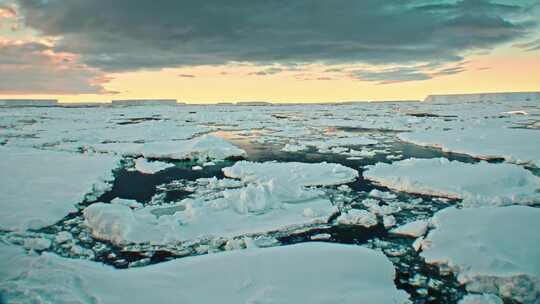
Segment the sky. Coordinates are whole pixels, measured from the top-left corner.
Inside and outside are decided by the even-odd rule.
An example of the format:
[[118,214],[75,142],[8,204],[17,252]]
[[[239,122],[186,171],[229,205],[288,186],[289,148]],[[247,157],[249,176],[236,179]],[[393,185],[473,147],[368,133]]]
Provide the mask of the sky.
[[114,99],[149,98],[172,98],[191,103],[251,101],[294,102],[318,102],[422,99],[430,94],[524,91],[540,91],[540,0],[506,1],[472,0],[453,1],[417,0],[230,0],[113,0],[0,0],[0,98],[53,98],[65,102],[105,102]]

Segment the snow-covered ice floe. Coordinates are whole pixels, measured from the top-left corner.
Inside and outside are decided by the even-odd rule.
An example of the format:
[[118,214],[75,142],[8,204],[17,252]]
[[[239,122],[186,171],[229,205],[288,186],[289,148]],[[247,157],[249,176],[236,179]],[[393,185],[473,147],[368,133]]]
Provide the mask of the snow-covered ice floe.
[[209,135],[206,135],[189,140],[181,141],[156,142],[145,144],[142,153],[144,157],[150,158],[154,158],[187,159],[201,160],[212,159],[225,159],[231,157],[245,156],[246,152],[238,147],[219,137]]
[[540,202],[540,179],[527,170],[517,165],[504,163],[492,164],[485,162],[470,164],[454,161],[450,161],[444,158],[426,159],[416,159],[412,158],[390,164],[382,163],[367,167],[364,177],[379,184],[399,191],[461,199],[466,206],[519,204],[535,204]]
[[446,130],[421,130],[413,132],[400,134],[399,139],[410,142],[418,145],[439,147],[444,151],[466,154],[483,159],[500,157],[512,162],[523,164],[530,164],[540,168],[540,137],[537,130],[524,129],[520,128],[512,128],[489,125],[479,127],[460,129]]
[[108,155],[88,155],[32,149],[10,148],[0,147],[0,156],[2,160],[0,164],[0,229],[12,230],[38,229],[51,225],[60,220],[71,212],[76,211],[75,205],[86,199],[94,199],[110,188],[109,182],[113,180],[112,171],[118,164],[118,158]]
[[504,304],[502,300],[497,296],[489,294],[482,294],[480,295],[467,295],[457,304]]
[[313,164],[292,162],[288,163],[269,162],[259,163],[239,161],[235,165],[222,169],[226,177],[238,179],[231,188],[226,187],[215,197],[208,200],[200,198],[196,199],[188,198],[176,204],[164,206],[151,206],[134,210],[125,205],[100,203],[91,205],[84,210],[85,223],[95,237],[111,241],[119,245],[129,243],[152,243],[159,244],[184,241],[208,236],[219,237],[231,237],[248,234],[284,229],[291,226],[304,225],[327,221],[329,217],[337,212],[337,208],[324,195],[324,191],[311,186],[329,186],[352,182],[358,177],[358,171],[338,164],[324,163]]
[[171,167],[175,166],[172,164],[160,161],[148,161],[147,159],[143,158],[137,158],[135,161],[135,169],[140,172],[146,174],[153,174]]
[[209,159],[223,160],[232,157],[241,157],[246,155],[245,151],[230,143],[222,138],[210,135],[204,135],[188,140],[159,141],[144,143],[111,143],[95,144],[90,147],[93,151],[104,153],[113,153],[126,156],[144,156],[145,158],[156,159],[195,160],[205,161]]
[[8,303],[33,303],[37,302],[58,303],[168,303],[172,302],[183,303],[387,303],[408,303],[408,296],[403,290],[397,290],[394,284],[395,273],[392,263],[380,252],[356,246],[321,243],[305,243],[297,245],[237,251],[185,258],[146,267],[121,270],[84,260],[67,259],[46,253],[40,256],[24,254],[20,248],[0,244],[0,292]]
[[417,220],[398,227],[391,230],[390,233],[398,235],[402,235],[406,236],[417,237],[423,236],[427,231],[429,223],[428,221],[424,220]]
[[428,263],[439,265],[441,269],[446,269],[458,274],[458,280],[471,292],[496,294],[502,297],[516,300],[522,303],[537,303],[540,299],[540,247],[536,245],[540,243],[540,209],[524,206],[469,208],[464,209],[448,208],[437,213],[432,220],[431,224],[435,227],[422,242],[422,255]]

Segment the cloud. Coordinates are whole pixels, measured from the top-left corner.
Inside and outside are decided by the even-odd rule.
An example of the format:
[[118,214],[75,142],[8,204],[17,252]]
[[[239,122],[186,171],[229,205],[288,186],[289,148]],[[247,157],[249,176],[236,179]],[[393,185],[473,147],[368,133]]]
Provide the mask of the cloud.
[[255,72],[249,73],[249,75],[265,76],[277,74],[283,72],[284,70],[283,68],[271,67]]
[[462,62],[450,67],[432,69],[434,65],[425,65],[406,67],[387,68],[378,70],[370,70],[360,69],[351,71],[350,74],[353,78],[360,80],[367,81],[378,82],[378,84],[390,84],[402,82],[427,80],[442,76],[457,74],[465,71],[464,62]]
[[[444,62],[461,61],[465,51],[488,50],[499,44],[525,36],[536,23],[527,14],[529,8],[516,5],[503,5],[484,0],[466,0],[454,2],[427,0],[362,0],[332,0],[263,1],[243,0],[232,1],[212,0],[166,0],[144,1],[120,0],[18,0],[26,25],[45,35],[60,37],[55,51],[79,54],[84,63],[108,71],[121,71],[206,64],[220,64],[232,62],[250,62],[259,64],[328,63],[400,64],[435,61]],[[405,78],[424,77],[416,73],[410,72]]]
[[522,49],[528,52],[540,50],[540,39],[536,39],[536,40],[525,43],[514,44],[513,47],[517,48]]
[[111,80],[103,75],[103,73],[94,68],[79,64],[68,54],[62,54],[54,53],[50,47],[44,44],[34,42],[22,43],[0,42],[0,94],[71,94],[110,93],[103,88],[103,84]]

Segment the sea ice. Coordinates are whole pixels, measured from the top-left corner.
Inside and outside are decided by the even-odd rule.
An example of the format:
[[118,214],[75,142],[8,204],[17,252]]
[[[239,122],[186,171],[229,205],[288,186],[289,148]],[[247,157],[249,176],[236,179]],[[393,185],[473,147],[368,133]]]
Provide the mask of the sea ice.
[[504,163],[498,164],[493,164],[482,162],[475,164],[469,164],[456,161],[450,161],[444,158],[426,159],[416,159],[412,158],[390,164],[382,163],[367,167],[364,177],[381,185],[400,191],[452,198],[463,199],[465,206],[524,204],[534,204],[540,202],[540,179],[527,170],[517,165]]
[[[111,241],[116,244],[137,243],[163,243],[184,241],[208,236],[219,237],[232,237],[247,234],[283,229],[292,226],[304,225],[327,221],[329,217],[338,211],[325,196],[323,190],[310,188],[312,186],[328,186],[346,183],[355,180],[359,174],[356,170],[337,164],[321,163],[317,164],[299,163],[283,163],[273,162],[259,163],[240,161],[231,167],[223,168],[225,176],[241,180],[224,179],[220,180],[214,179],[200,180],[209,189],[218,189],[220,194],[217,198],[206,199],[198,198],[188,198],[172,206],[151,206],[134,210],[121,205],[93,204],[84,210],[85,222],[95,237]],[[222,189],[228,185],[235,187]],[[167,210],[166,215],[161,210]]]
[[0,155],[3,159],[0,163],[0,229],[11,230],[39,229],[53,224],[72,212],[76,210],[75,205],[86,198],[99,196],[111,186],[107,183],[113,179],[112,170],[117,166],[118,158],[107,155],[95,155],[91,156],[82,154],[30,149],[0,147]]
[[238,157],[247,155],[245,151],[230,143],[222,138],[210,135],[206,135],[192,139],[181,141],[152,142],[144,145],[142,149],[142,155],[147,158],[162,158],[182,160],[186,159],[195,160],[199,160],[205,162],[208,160],[222,160],[231,157]]
[[501,157],[511,162],[520,163],[528,163],[540,168],[540,137],[537,130],[503,127],[496,125],[488,125],[462,129],[444,130],[421,130],[413,132],[400,134],[399,138],[403,140],[424,146],[433,146],[442,148],[443,151],[447,151],[466,154],[481,158],[492,158]]
[[392,263],[380,252],[357,246],[322,243],[306,243],[295,245],[270,248],[235,251],[179,259],[161,264],[123,270],[116,270],[111,267],[84,260],[68,259],[44,252],[41,256],[24,254],[19,248],[0,244],[0,291],[4,301],[16,303],[48,302],[53,303],[170,303],[172,298],[177,303],[386,303],[409,303],[407,294],[401,290],[397,290],[394,283],[395,273]]
[[424,235],[427,231],[428,226],[429,222],[425,220],[417,220],[398,227],[394,229],[391,230],[390,233],[400,235],[415,237],[419,237]]
[[345,213],[344,213],[338,217],[337,222],[338,224],[347,225],[356,225],[363,226],[367,228],[377,225],[378,221],[376,215],[370,212],[365,210],[352,209]]
[[540,297],[540,247],[535,245],[540,243],[540,209],[524,206],[510,206],[506,207],[492,207],[459,209],[451,207],[436,213],[432,221],[433,228],[422,242],[422,249],[421,256],[425,258],[426,262],[448,268],[457,274],[458,281],[466,286],[469,291],[477,293],[488,293],[497,294],[504,298],[510,298],[523,303],[536,303]]
[[174,166],[173,164],[168,163],[160,161],[148,161],[147,159],[143,158],[137,158],[135,161],[135,169],[140,172],[142,173],[149,174],[153,174],[155,173]]

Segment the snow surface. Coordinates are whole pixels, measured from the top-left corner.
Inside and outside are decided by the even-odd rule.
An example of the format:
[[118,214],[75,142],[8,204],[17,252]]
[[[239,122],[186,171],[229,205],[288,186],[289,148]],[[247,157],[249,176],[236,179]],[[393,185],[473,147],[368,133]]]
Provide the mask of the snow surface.
[[39,229],[53,224],[75,210],[75,204],[83,201],[86,196],[98,196],[110,187],[107,182],[112,180],[112,171],[117,165],[118,159],[112,156],[104,155],[96,155],[92,156],[79,154],[31,149],[10,148],[0,147],[0,195],[0,229],[9,230]]
[[153,174],[171,167],[175,166],[172,164],[160,161],[148,161],[147,159],[143,158],[137,158],[135,161],[135,169],[140,172],[142,173],[149,174]]
[[393,266],[382,253],[361,247],[323,243],[305,243],[303,244],[263,249],[244,250],[179,259],[147,267],[118,270],[89,261],[68,259],[49,254],[27,256],[17,248],[0,244],[0,292],[7,302],[26,303],[42,302],[57,303],[170,303],[172,298],[177,303],[387,303],[408,303],[407,293],[395,289]]
[[414,237],[419,237],[424,235],[427,231],[429,222],[425,220],[417,220],[398,227],[394,229],[391,230],[390,233],[398,235],[402,235]]
[[246,152],[225,140],[219,137],[209,135],[205,135],[190,140],[180,141],[154,142],[145,144],[142,150],[142,155],[147,158],[164,158],[181,160],[186,159],[199,160],[216,159],[220,160],[232,157],[245,156]]
[[376,215],[365,210],[352,209],[345,213],[344,213],[338,217],[337,222],[338,224],[347,225],[356,225],[363,226],[367,228],[377,225],[378,221]]
[[536,303],[540,298],[540,247],[536,245],[540,243],[540,209],[524,206],[469,208],[464,209],[448,208],[437,213],[432,220],[432,225],[436,228],[429,232],[427,236],[422,242],[422,251],[421,256],[425,258],[427,262],[449,268],[458,274],[458,280],[467,287],[469,291],[485,293],[493,293],[505,298],[511,298],[526,303]]
[[493,164],[482,162],[475,164],[469,164],[456,161],[450,161],[444,158],[426,159],[416,159],[412,158],[390,164],[382,163],[367,167],[364,177],[381,185],[400,191],[453,198],[461,198],[466,206],[522,204],[534,204],[540,202],[540,179],[527,170],[517,165],[503,163]]
[[494,295],[488,294],[484,294],[480,295],[467,295],[457,304],[503,304],[503,301],[498,297]]
[[501,157],[511,162],[520,163],[525,163],[540,167],[540,136],[537,130],[503,127],[495,125],[480,125],[461,129],[447,130],[424,130],[408,133],[399,134],[399,139],[419,145],[440,147],[444,151],[460,153],[471,155],[483,159]]

